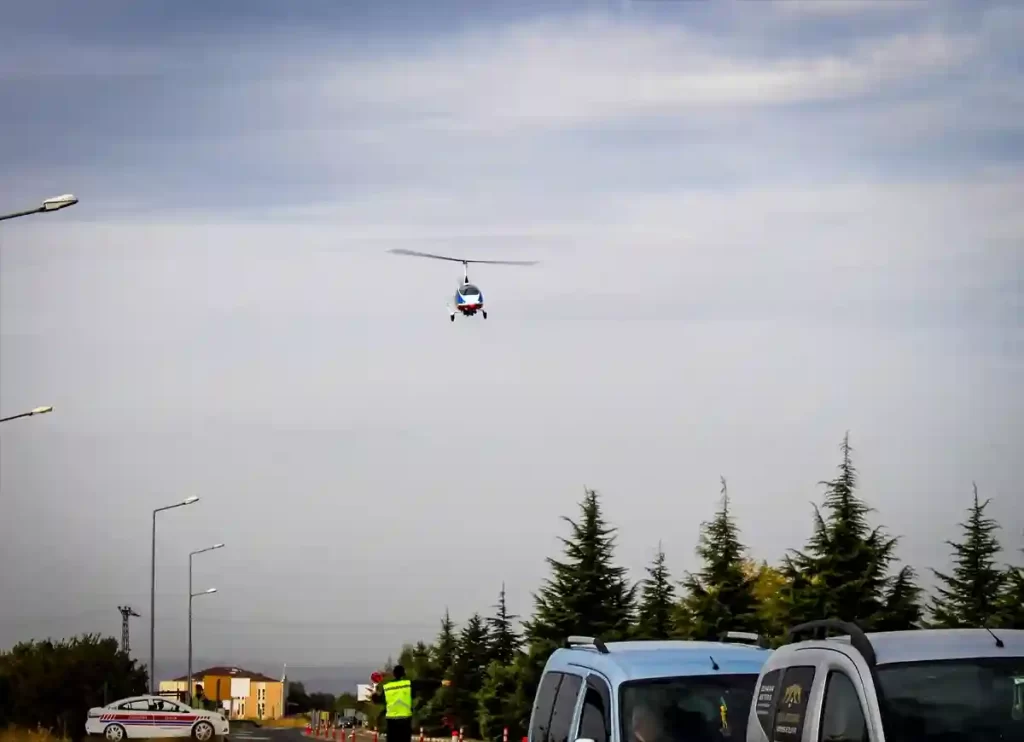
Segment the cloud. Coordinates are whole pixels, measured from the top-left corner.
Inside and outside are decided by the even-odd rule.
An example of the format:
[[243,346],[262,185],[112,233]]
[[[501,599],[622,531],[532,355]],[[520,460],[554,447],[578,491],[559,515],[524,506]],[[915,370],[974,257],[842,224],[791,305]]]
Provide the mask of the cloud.
[[[836,439],[849,427],[863,456],[864,492],[895,532],[908,534],[900,554],[918,567],[938,564],[976,476],[1014,524],[1012,448],[1021,440],[1019,382],[1024,356],[1021,302],[1024,105],[1018,47],[1024,11],[1008,3],[841,4],[820,0],[818,7],[760,3],[633,3],[627,14],[507,4],[460,16],[446,3],[417,4],[415,20],[374,3],[363,16],[335,3],[297,12],[268,4],[236,25],[224,10],[145,4],[105,15],[99,2],[58,23],[32,9],[0,30],[0,93],[6,102],[0,204],[16,206],[69,190],[82,199],[73,210],[5,223],[0,231],[0,381],[5,408],[51,401],[60,412],[5,433],[3,488],[19,512],[5,523],[13,555],[38,552],[20,522],[53,522],[52,541],[80,539],[113,511],[128,522],[78,566],[48,552],[5,587],[26,596],[68,574],[101,604],[114,586],[148,595],[147,507],[161,492],[203,491],[205,518],[166,524],[161,549],[181,538],[235,543],[221,615],[276,615],[261,571],[269,538],[279,572],[297,575],[292,611],[349,611],[336,595],[313,607],[310,587],[379,548],[380,532],[393,544],[372,577],[395,587],[384,597],[356,580],[345,592],[366,611],[436,616],[448,600],[461,615],[493,601],[487,574],[499,563],[525,614],[559,515],[572,513],[581,477],[608,493],[609,515],[623,530],[622,560],[637,569],[662,535],[674,561],[688,566],[696,515],[708,516],[721,472],[730,477],[754,553],[770,558],[806,537],[806,504],[834,463]],[[467,254],[538,258],[537,268],[473,272],[495,305],[488,322],[449,324],[445,306],[460,267],[386,255],[399,246]],[[428,581],[401,563],[441,507],[460,514],[466,534],[458,550],[485,558],[449,561],[443,549]],[[264,657],[274,654],[242,620],[219,638]],[[368,503],[354,529],[346,518],[352,501]],[[454,441],[460,424],[480,425],[484,434]],[[944,527],[920,522],[923,501]],[[495,547],[494,522],[501,522],[509,546]],[[58,601],[23,613],[60,614]],[[182,577],[168,558],[164,586]],[[395,508],[381,506],[376,492],[394,493]]]
[[616,23],[600,16],[568,21],[535,21],[506,28],[482,30],[438,41],[427,47],[398,57],[373,60],[346,60],[332,68],[329,64],[309,91],[309,99],[340,110],[368,107],[385,116],[413,116],[415,126],[466,132],[508,133],[555,127],[571,127],[635,117],[682,116],[699,111],[827,101],[886,91],[891,87],[945,73],[971,59],[978,52],[978,40],[968,35],[926,31],[858,41],[849,52],[760,58],[753,48],[739,48],[682,27],[648,23]]

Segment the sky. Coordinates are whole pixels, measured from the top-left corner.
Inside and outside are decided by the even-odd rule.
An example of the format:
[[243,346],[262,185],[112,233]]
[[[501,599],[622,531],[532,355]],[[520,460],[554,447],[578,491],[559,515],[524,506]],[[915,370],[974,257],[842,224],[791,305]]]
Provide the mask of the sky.
[[[378,662],[407,642],[432,637],[446,608],[457,622],[493,605],[504,582],[512,611],[525,616],[586,486],[597,489],[618,537],[617,559],[638,579],[660,543],[675,574],[699,567],[694,551],[701,521],[714,515],[724,475],[744,542],[755,558],[776,561],[810,536],[812,513],[849,430],[864,497],[900,543],[899,557],[930,579],[929,567],[945,568],[975,482],[1001,527],[1009,561],[1024,544],[1024,510],[1015,457],[1024,449],[1024,251],[1024,70],[1019,51],[1024,9],[1011,2],[479,2],[215,3],[5,1],[0,36],[0,212],[16,211],[67,191],[81,199],[71,210],[0,222],[0,410],[5,415],[52,403],[53,414],[4,424],[0,444],[0,643],[94,631],[120,636],[119,604],[134,606],[133,653],[148,658],[151,510],[196,495],[199,503],[157,516],[156,664],[180,666],[187,638],[188,551],[224,541],[226,548],[195,557],[194,589],[219,588],[194,602],[196,654],[238,664]],[[461,275],[459,265],[387,254],[398,247],[487,259],[540,260],[535,267],[473,266],[470,275],[486,295],[490,315],[449,322],[446,306]]]

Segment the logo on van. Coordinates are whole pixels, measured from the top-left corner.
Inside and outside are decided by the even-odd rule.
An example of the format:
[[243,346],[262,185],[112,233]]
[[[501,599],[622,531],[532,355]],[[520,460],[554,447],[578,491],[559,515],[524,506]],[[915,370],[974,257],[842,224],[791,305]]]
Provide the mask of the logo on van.
[[802,695],[802,687],[796,683],[787,687],[784,692],[784,703],[788,706],[797,705],[801,703]]

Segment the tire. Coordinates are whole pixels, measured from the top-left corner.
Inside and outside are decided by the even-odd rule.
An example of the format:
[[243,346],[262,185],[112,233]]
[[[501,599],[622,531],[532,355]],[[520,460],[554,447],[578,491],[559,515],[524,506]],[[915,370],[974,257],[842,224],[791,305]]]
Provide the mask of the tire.
[[206,721],[200,721],[193,726],[191,735],[192,739],[198,742],[211,742],[215,737],[215,731],[212,725]]
[[455,320],[455,316],[453,313],[450,317],[451,322],[454,322]]
[[122,742],[127,739],[127,734],[125,728],[119,724],[111,724],[104,728],[103,737],[109,742]]

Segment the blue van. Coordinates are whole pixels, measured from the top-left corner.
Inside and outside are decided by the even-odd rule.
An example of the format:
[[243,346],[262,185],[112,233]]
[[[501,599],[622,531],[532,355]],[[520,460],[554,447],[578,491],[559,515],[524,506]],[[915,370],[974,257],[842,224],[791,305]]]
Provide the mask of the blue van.
[[[697,742],[746,739],[746,726],[758,675],[771,653],[755,635],[730,631],[721,642],[683,641],[633,641],[605,643],[593,637],[570,637],[566,648],[557,649],[549,659],[542,674],[531,715],[528,742]],[[729,643],[733,639],[751,643]]]

